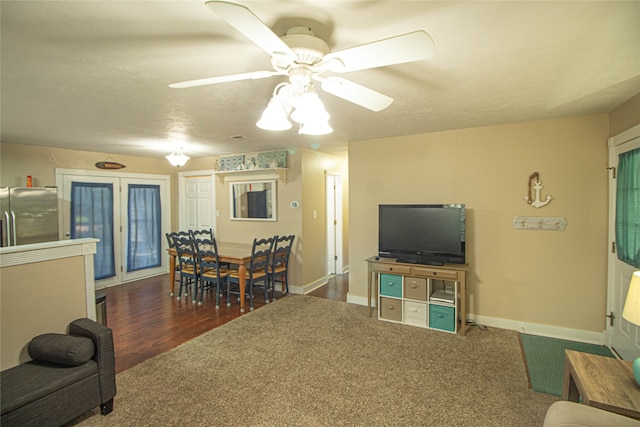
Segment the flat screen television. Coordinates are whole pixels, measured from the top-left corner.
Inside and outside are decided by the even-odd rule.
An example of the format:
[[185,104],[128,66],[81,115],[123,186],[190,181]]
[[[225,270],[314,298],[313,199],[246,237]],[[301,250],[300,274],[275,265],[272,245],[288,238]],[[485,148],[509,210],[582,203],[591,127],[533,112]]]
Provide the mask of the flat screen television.
[[466,222],[465,204],[386,204],[379,206],[379,224],[378,257],[395,258],[400,262],[404,262],[431,265],[454,264],[465,264]]

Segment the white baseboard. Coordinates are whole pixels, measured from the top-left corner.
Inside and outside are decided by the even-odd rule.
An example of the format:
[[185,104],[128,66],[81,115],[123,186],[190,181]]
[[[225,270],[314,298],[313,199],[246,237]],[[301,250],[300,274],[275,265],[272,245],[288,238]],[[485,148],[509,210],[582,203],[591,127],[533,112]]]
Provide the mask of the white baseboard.
[[600,333],[596,332],[561,327],[550,325],[545,325],[491,317],[468,314],[468,319],[473,320],[476,324],[512,330],[532,335],[537,335],[561,339],[600,345],[605,345],[605,335],[604,331]]
[[307,284],[301,287],[298,287],[302,294],[307,294],[324,285],[328,283],[328,281],[327,277],[323,277],[313,282]]
[[[290,292],[298,294],[307,294],[311,292],[328,283],[328,277],[324,277],[320,278],[315,281],[302,286],[294,287],[290,287]],[[348,273],[348,267],[346,267],[345,273]],[[297,291],[293,291],[294,288]],[[365,301],[366,303],[366,298]]]
[[[467,313],[468,320],[473,320],[476,324],[516,331],[528,334],[581,342],[601,345],[605,345],[606,339],[604,331],[600,333],[596,332],[573,329],[549,325],[538,324],[506,319],[484,316],[474,315]],[[358,305],[367,305],[367,298],[355,296],[347,294],[347,302]],[[375,306],[374,301],[371,306]]]
[[[363,305],[363,306],[367,305],[367,299],[366,297],[362,297],[354,296],[349,293],[347,293],[347,303],[350,303],[358,305]],[[372,306],[375,306],[375,304],[372,300]]]

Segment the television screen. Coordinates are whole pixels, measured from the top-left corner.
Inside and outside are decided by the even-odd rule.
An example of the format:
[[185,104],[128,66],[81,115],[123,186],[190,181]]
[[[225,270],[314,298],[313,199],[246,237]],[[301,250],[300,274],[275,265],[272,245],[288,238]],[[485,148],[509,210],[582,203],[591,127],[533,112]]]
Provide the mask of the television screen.
[[395,258],[399,261],[416,263],[433,264],[456,263],[465,264],[466,221],[464,204],[430,204],[428,205],[379,205],[379,256]]

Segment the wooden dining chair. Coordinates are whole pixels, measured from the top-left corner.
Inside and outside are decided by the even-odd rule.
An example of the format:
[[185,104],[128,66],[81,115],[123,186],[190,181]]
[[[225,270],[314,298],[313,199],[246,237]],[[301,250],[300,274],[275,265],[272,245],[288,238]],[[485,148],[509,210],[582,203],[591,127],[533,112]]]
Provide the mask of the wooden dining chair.
[[[265,303],[269,303],[268,291],[270,282],[268,274],[268,269],[276,236],[268,238],[260,239],[254,239],[252,249],[250,261],[245,274],[246,284],[245,293],[248,289],[250,300],[250,310],[254,310],[254,287],[261,286],[265,288]],[[230,284],[239,284],[240,277],[238,270],[232,270],[229,276],[229,280]]]
[[204,239],[213,240],[214,238],[213,231],[212,227],[208,229],[196,230],[189,230],[189,234],[191,238],[195,241],[197,239]]
[[203,238],[205,239],[195,239],[194,244],[196,248],[198,264],[197,269],[199,277],[200,288],[198,305],[202,304],[204,292],[207,290],[215,289],[215,308],[219,310],[219,300],[223,285],[226,286],[227,302],[227,306],[230,306],[230,302],[229,287],[227,278],[231,272],[227,269],[221,267],[218,256],[217,243],[215,239]]
[[172,232],[166,233],[166,237],[168,244],[169,248],[173,248],[175,245],[174,239],[177,237],[178,238],[189,238],[191,234],[187,231],[179,231],[177,232]]
[[[214,234],[214,232],[212,228],[208,228],[210,229],[194,230],[189,230],[189,234],[192,239],[192,240],[203,239],[213,240],[215,239]],[[227,269],[231,268],[229,263],[222,263],[221,266]]]
[[282,284],[282,294],[289,294],[288,281],[288,264],[295,235],[289,235],[287,236],[278,236],[275,241],[274,247],[268,272],[273,294],[273,300],[275,300],[275,282],[277,281]]
[[196,302],[198,279],[198,274],[196,266],[197,258],[194,246],[193,241],[190,237],[174,237],[174,244],[177,254],[176,261],[180,268],[180,285],[177,299],[180,299],[184,288],[186,296],[189,292],[189,286],[193,285],[193,302]]
[[[174,243],[175,238],[189,238],[189,233],[185,231],[178,232],[170,232],[165,234],[169,248],[175,248],[175,241]],[[180,263],[176,262],[175,266],[175,270],[177,274],[175,276],[175,281],[178,282],[180,281],[179,271],[180,273]]]

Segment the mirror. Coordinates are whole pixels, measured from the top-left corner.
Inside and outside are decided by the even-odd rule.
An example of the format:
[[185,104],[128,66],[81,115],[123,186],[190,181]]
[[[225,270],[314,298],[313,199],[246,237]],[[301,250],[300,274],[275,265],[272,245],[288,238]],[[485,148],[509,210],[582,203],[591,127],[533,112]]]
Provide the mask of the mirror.
[[267,181],[235,182],[230,184],[230,216],[232,220],[272,221],[276,220],[276,180],[269,180]]

